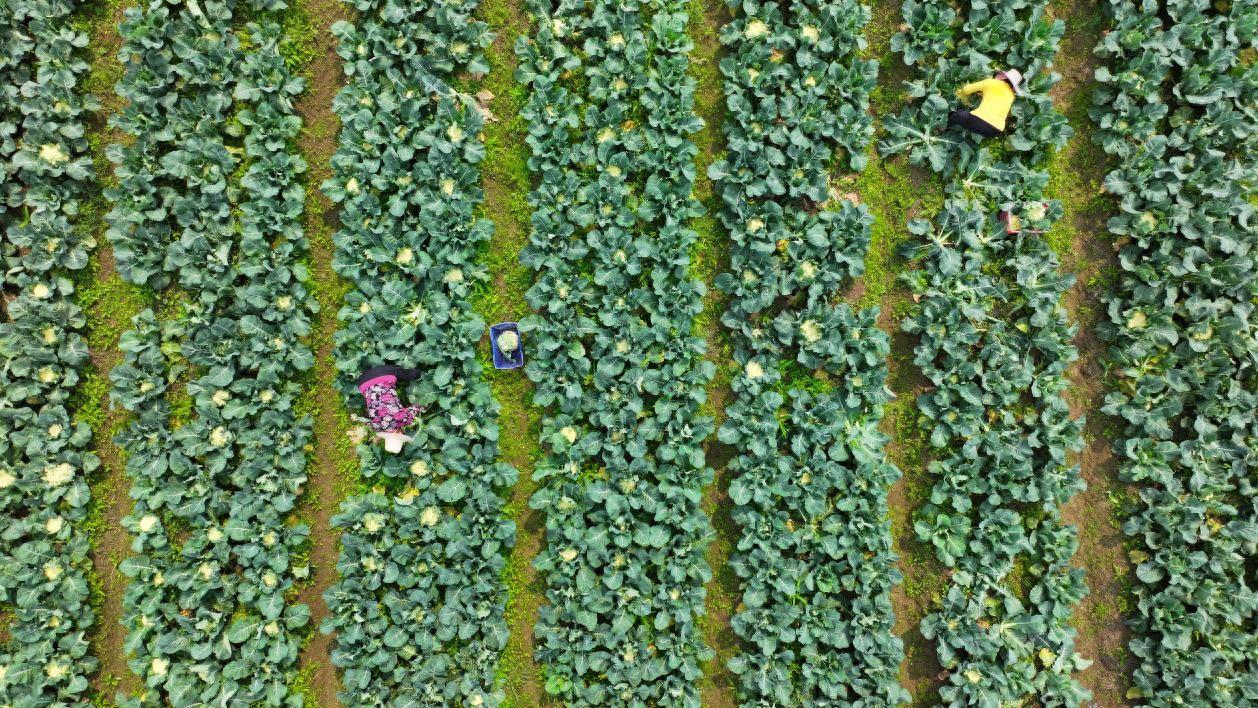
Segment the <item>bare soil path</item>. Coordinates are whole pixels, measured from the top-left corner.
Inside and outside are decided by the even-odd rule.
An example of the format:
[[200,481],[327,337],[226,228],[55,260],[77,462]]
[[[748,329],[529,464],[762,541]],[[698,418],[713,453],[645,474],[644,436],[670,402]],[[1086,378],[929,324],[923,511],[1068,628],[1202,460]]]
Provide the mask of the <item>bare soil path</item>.
[[101,466],[89,481],[92,499],[86,524],[92,550],[91,602],[97,618],[90,638],[92,652],[100,659],[100,668],[93,680],[92,691],[97,702],[111,702],[117,692],[129,694],[139,690],[139,682],[127,665],[123,646],[126,634],[121,622],[126,579],[118,570],[119,563],[129,554],[130,540],[120,521],[132,508],[123,455],[111,439],[127,422],[126,412],[109,408],[109,373],[122,357],[117,345],[122,332],[130,327],[130,318],[152,302],[149,294],[123,281],[116,271],[112,251],[105,236],[107,204],[103,191],[114,184],[112,165],[105,155],[106,146],[123,138],[108,125],[109,118],[122,110],[124,103],[113,90],[123,71],[117,55],[122,42],[119,32],[124,6],[123,0],[92,0],[76,15],[76,23],[89,37],[87,57],[90,67],[83,89],[97,98],[101,106],[89,119],[87,129],[97,183],[80,213],[79,227],[91,231],[98,243],[88,268],[76,278],[76,300],[87,314],[87,338],[91,364],[76,392],[75,419],[89,423],[93,433],[93,452],[101,459]]
[[[692,256],[691,275],[702,280],[708,290],[695,332],[706,340],[706,358],[717,366],[717,373],[707,390],[708,399],[701,414],[712,417],[718,427],[724,419],[724,407],[730,396],[728,364],[733,360],[727,331],[719,322],[729,299],[714,287],[715,276],[728,269],[729,239],[718,219],[720,203],[706,170],[725,150],[722,126],[725,111],[719,64],[723,51],[719,41],[719,30],[731,19],[727,6],[721,0],[691,0],[687,8],[690,15],[689,33],[694,45],[689,55],[690,74],[696,81],[695,110],[705,125],[694,138],[698,151],[694,194],[708,212],[691,224],[700,237]],[[701,621],[706,644],[715,654],[705,665],[700,688],[704,707],[736,706],[736,677],[727,669],[727,663],[739,650],[739,641],[729,623],[741,599],[739,583],[728,561],[739,534],[731,515],[733,504],[728,495],[730,473],[727,467],[734,452],[712,435],[705,444],[706,463],[714,469],[714,482],[703,490],[702,508],[712,523],[713,533],[705,555],[714,577],[706,586],[705,615]]]
[[894,544],[903,581],[892,593],[896,635],[903,641],[905,654],[899,679],[913,697],[913,705],[930,705],[937,699],[941,672],[933,644],[923,637],[919,628],[922,618],[935,606],[949,579],[930,547],[918,541],[912,527],[914,513],[927,499],[935,480],[927,471],[929,460],[925,431],[920,425],[916,400],[928,384],[912,361],[916,338],[901,332],[901,323],[913,304],[909,290],[898,280],[901,274],[917,266],[901,258],[897,249],[911,237],[906,228],[909,220],[935,212],[942,203],[942,184],[929,172],[910,167],[902,156],[887,159],[877,153],[876,145],[882,134],[881,122],[901,111],[906,102],[903,83],[913,73],[890,48],[890,41],[903,22],[899,0],[876,0],[870,4],[874,14],[867,28],[867,56],[879,61],[878,83],[870,102],[877,132],[867,168],[856,178],[853,189],[876,216],[865,275],[853,296],[861,306],[879,306],[878,326],[891,337],[888,384],[896,397],[886,408],[881,430],[890,437],[887,453],[903,475],[889,490],[888,501]]
[[311,345],[317,357],[313,373],[306,382],[305,406],[315,417],[314,447],[308,469],[309,477],[300,508],[301,519],[310,526],[310,549],[311,581],[302,588],[298,599],[312,609],[312,632],[302,653],[298,688],[315,707],[330,708],[339,705],[340,680],[330,655],[333,638],[318,631],[318,625],[330,613],[322,595],[335,579],[340,537],[329,524],[340,502],[360,484],[357,459],[347,436],[349,417],[336,384],[336,371],[332,353],[333,336],[338,324],[336,316],[347,287],[331,268],[334,249],[332,235],[339,226],[335,207],[318,188],[331,175],[330,159],[336,149],[340,123],[332,109],[334,97],[344,83],[342,65],[330,28],[334,22],[351,19],[349,7],[339,0],[298,0],[288,11],[302,36],[289,38],[301,42],[310,62],[301,70],[309,85],[295,107],[304,122],[297,146],[308,164],[304,226],[310,245],[310,261],[315,293],[321,311],[316,315]]
[[1062,201],[1065,213],[1057,228],[1047,236],[1063,259],[1063,270],[1078,278],[1066,297],[1066,305],[1078,330],[1075,341],[1080,358],[1066,374],[1071,384],[1067,397],[1074,415],[1086,415],[1085,448],[1076,458],[1088,487],[1064,508],[1064,518],[1079,530],[1079,545],[1074,564],[1084,569],[1090,592],[1075,610],[1074,625],[1079,632],[1078,652],[1095,663],[1077,676],[1099,706],[1130,706],[1126,695],[1132,660],[1126,649],[1129,634],[1123,618],[1128,614],[1131,567],[1126,554],[1119,510],[1130,488],[1118,480],[1110,433],[1117,424],[1099,412],[1106,392],[1103,368],[1108,349],[1095,335],[1095,324],[1104,314],[1104,299],[1113,289],[1117,265],[1106,221],[1115,207],[1102,188],[1103,177],[1111,165],[1105,153],[1091,141],[1095,128],[1088,114],[1096,84],[1092,77],[1099,63],[1092,52],[1105,30],[1105,15],[1099,0],[1056,2],[1050,7],[1067,25],[1056,68],[1063,77],[1053,94],[1059,110],[1068,117],[1076,134],[1051,167],[1050,195]]
[[[533,183],[528,168],[527,123],[518,115],[526,100],[526,89],[514,80],[516,40],[532,31],[522,0],[483,0],[478,14],[495,35],[487,54],[491,72],[474,86],[493,95],[487,104],[494,117],[485,127],[487,159],[481,164],[484,190],[483,215],[494,223],[494,236],[482,256],[491,274],[491,283],[473,296],[474,309],[489,324],[505,321],[517,322],[531,313],[524,295],[532,283],[532,274],[519,263],[519,254],[529,241],[531,210],[526,199]],[[539,445],[541,411],[532,404],[533,386],[521,370],[495,370],[489,360],[488,330],[478,350],[495,399],[499,405],[500,458],[516,468],[520,477],[505,504],[504,513],[517,524],[516,544],[508,556],[503,580],[507,590],[506,618],[510,635],[497,671],[507,693],[507,708],[532,708],[547,703],[540,666],[534,661],[534,631],[539,608],[545,601],[544,583],[532,564],[545,542],[544,516],[527,505],[538,486],[532,479],[535,464],[543,453]]]

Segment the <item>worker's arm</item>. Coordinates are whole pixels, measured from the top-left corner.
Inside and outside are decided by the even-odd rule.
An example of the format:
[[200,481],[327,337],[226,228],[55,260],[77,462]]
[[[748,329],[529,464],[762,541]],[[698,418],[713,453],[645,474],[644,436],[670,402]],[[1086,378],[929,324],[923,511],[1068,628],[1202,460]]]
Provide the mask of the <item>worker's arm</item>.
[[1001,80],[992,78],[987,79],[971,83],[964,86],[957,91],[958,96],[968,96],[976,92],[982,93],[990,89],[995,84],[1001,83]]

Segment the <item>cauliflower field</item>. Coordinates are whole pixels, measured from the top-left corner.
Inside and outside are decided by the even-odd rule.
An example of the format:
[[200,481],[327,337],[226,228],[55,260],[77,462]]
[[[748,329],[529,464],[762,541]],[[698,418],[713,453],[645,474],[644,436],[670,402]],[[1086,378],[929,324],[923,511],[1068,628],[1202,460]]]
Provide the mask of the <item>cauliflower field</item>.
[[[914,512],[914,533],[933,548],[940,563],[952,571],[942,602],[922,620],[922,635],[935,643],[940,664],[949,674],[940,698],[955,705],[999,705],[1035,694],[1044,705],[1079,705],[1090,697],[1071,677],[1088,662],[1076,653],[1072,608],[1086,592],[1083,569],[1071,566],[1078,530],[1062,521],[1061,508],[1084,486],[1069,454],[1082,449],[1081,420],[1071,416],[1065,397],[1067,368],[1077,357],[1071,325],[1061,301],[1072,280],[1040,233],[1061,217],[1061,205],[1044,202],[1048,153],[1064,146],[1072,130],[1046,95],[1057,78],[1050,70],[1065,24],[1045,17],[1043,3],[1016,3],[973,9],[957,24],[945,2],[919,4],[893,42],[915,69],[921,98],[888,123],[888,137],[879,147],[886,153],[900,152],[940,173],[946,189],[942,210],[909,223],[923,267],[907,278],[917,301],[903,327],[918,337],[913,358],[933,387],[918,399],[919,410],[930,423],[931,474],[935,479],[929,502]],[[975,56],[991,56],[1001,65],[1024,67],[1028,77],[1004,155],[988,147],[953,141],[943,132],[949,97],[962,84],[985,74]],[[992,214],[1003,208],[1020,213],[1024,231],[1012,235]],[[1011,592],[1010,576],[1018,569],[1024,592]],[[994,37],[993,25],[1012,31]]]
[[[0,5],[0,640],[0,706],[991,706],[1258,706],[1258,216],[1258,4],[1251,0],[420,0],[10,0]],[[401,396],[424,409],[400,454],[388,453],[367,427],[357,377],[377,363],[419,368]],[[1005,135],[988,140],[948,125],[950,111],[975,106],[958,89],[1011,67],[1024,74]],[[519,326],[497,341],[523,368],[495,370],[487,330],[502,320]]]

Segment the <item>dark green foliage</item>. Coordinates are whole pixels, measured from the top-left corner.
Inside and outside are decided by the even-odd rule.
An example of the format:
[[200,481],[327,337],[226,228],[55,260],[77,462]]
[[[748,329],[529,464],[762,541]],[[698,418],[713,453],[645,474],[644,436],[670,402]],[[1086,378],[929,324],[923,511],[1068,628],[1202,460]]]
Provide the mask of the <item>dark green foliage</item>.
[[333,266],[352,286],[340,311],[334,349],[340,390],[351,409],[362,410],[355,380],[367,367],[383,363],[421,368],[422,376],[407,385],[406,399],[429,408],[400,454],[388,454],[378,442],[357,445],[362,477],[374,489],[346,500],[332,523],[342,531],[337,581],[324,593],[331,612],[322,630],[336,633],[333,661],[342,671],[344,705],[439,706],[495,706],[505,698],[495,674],[507,637],[503,575],[506,554],[515,541],[515,524],[504,518],[501,494],[516,482],[516,469],[498,461],[497,407],[475,351],[486,327],[468,303],[473,291],[488,279],[476,253],[492,235],[492,223],[474,216],[482,199],[481,164],[485,156],[483,121],[474,99],[451,88],[458,74],[487,71],[482,52],[491,40],[484,23],[472,19],[476,1],[404,3],[358,0],[356,21],[333,26],[349,82],[333,102],[343,127],[325,193],[342,207]]
[[1101,127],[1096,141],[1119,160],[1104,185],[1119,201],[1119,212],[1107,223],[1118,242],[1121,274],[1098,332],[1112,345],[1110,372],[1114,386],[1103,409],[1126,422],[1116,446],[1125,479],[1139,485],[1139,501],[1124,529],[1133,538],[1136,585],[1130,649],[1138,659],[1131,696],[1148,705],[1240,706],[1258,702],[1258,603],[1254,575],[1258,530],[1258,346],[1255,339],[1254,308],[1258,298],[1254,190],[1258,174],[1258,123],[1255,119],[1258,74],[1246,50],[1254,46],[1258,9],[1253,2],[1115,2],[1108,3],[1112,27],[1096,49],[1109,63],[1099,70],[1093,117]]
[[730,562],[744,585],[741,605],[731,623],[745,647],[730,663],[745,705],[895,705],[909,698],[897,680],[903,645],[892,633],[891,589],[898,580],[887,517],[886,492],[900,473],[885,457],[886,437],[877,429],[890,394],[886,386],[888,337],[875,327],[877,309],[857,311],[839,300],[840,290],[863,272],[873,219],[866,208],[832,192],[829,169],[836,152],[854,169],[863,169],[872,129],[868,106],[877,64],[860,58],[869,8],[850,0],[790,3],[731,2],[735,18],[721,33],[728,53],[721,63],[728,110],[725,132],[730,153],[708,171],[722,200],[721,220],[733,240],[729,271],[716,284],[732,298],[721,322],[734,333],[734,395],[718,437],[736,450],[729,490],[741,535]]
[[95,241],[78,227],[92,167],[84,131],[86,115],[96,104],[81,91],[88,67],[79,54],[88,38],[71,27],[74,0],[13,0],[0,4],[0,269],[4,304],[0,327],[0,603],[8,617],[0,653],[0,704],[28,707],[87,705],[89,680],[98,663],[88,652],[86,633],[96,620],[89,599],[88,477],[100,466],[89,448],[92,434],[86,423],[74,422],[74,390],[89,362],[84,335],[85,313],[74,301],[74,273],[85,268]]
[[699,413],[714,368],[703,360],[704,341],[692,333],[705,289],[688,271],[698,235],[687,224],[702,211],[692,196],[697,149],[690,137],[701,125],[693,110],[695,82],[687,73],[690,44],[684,3],[673,0],[614,2],[599,0],[588,4],[529,2],[537,25],[533,36],[518,43],[519,79],[532,91],[524,115],[530,123],[531,168],[541,181],[529,198],[533,208],[531,241],[521,260],[537,274],[527,299],[538,314],[522,322],[536,404],[547,408],[541,437],[549,452],[534,473],[541,486],[530,505],[546,513],[547,545],[535,562],[546,581],[549,604],[540,609],[536,655],[544,670],[546,691],[569,705],[698,705],[701,664],[709,657],[698,622],[711,572],[703,558],[710,527],[700,508],[701,490],[713,478],[701,447],[713,424]]
[[[1086,591],[1082,572],[1069,565],[1077,544],[1075,529],[1062,521],[1061,508],[1084,484],[1068,456],[1082,448],[1082,420],[1072,419],[1065,397],[1066,371],[1077,355],[1061,298],[1074,280],[1058,272],[1059,261],[1042,234],[1061,216],[1061,205],[1043,200],[1048,176],[1042,165],[1070,137],[1070,126],[1053,108],[1048,92],[1059,77],[1050,70],[1064,26],[1046,18],[1042,0],[970,4],[964,11],[943,0],[906,0],[903,7],[908,24],[892,42],[920,74],[906,83],[910,106],[887,122],[887,137],[880,146],[885,153],[906,153],[912,163],[927,165],[946,179],[946,199],[941,213],[908,224],[917,241],[907,248],[924,266],[905,277],[917,301],[903,328],[918,337],[914,360],[932,385],[917,401],[927,423],[932,458],[929,469],[938,479],[925,506],[915,513],[915,532],[953,572],[943,602],[921,622],[922,635],[935,642],[940,663],[949,674],[939,693],[948,706],[1019,704],[1029,699],[1046,706],[1077,706],[1089,696],[1071,675],[1091,663],[1076,654],[1071,612]],[[949,110],[963,107],[955,92],[963,85],[1011,67],[1026,75],[1005,136],[984,141],[946,123]],[[997,214],[1005,209],[1018,217],[1022,232],[1010,234]]]
[[288,693],[310,609],[290,600],[294,585],[310,574],[301,554],[308,530],[289,521],[304,484],[312,421],[297,412],[302,374],[314,364],[306,343],[314,304],[303,264],[308,246],[300,225],[304,196],[299,180],[306,166],[290,147],[301,125],[291,105],[304,83],[290,74],[278,51],[280,28],[268,23],[235,27],[236,10],[258,12],[270,6],[219,3],[156,3],[128,10],[121,30],[126,71],[117,91],[131,102],[114,123],[134,141],[109,148],[119,182],[106,193],[114,205],[107,218],[120,273],[131,282],[155,287],[167,305],[164,317],[144,309],[121,339],[124,360],[111,373],[113,402],[133,415],[115,441],[125,453],[134,509],[121,521],[132,536],[131,554],[119,568],[130,580],[123,601],[128,663],[146,687],[139,696],[119,697],[121,706],[244,703],[291,706],[301,699]]

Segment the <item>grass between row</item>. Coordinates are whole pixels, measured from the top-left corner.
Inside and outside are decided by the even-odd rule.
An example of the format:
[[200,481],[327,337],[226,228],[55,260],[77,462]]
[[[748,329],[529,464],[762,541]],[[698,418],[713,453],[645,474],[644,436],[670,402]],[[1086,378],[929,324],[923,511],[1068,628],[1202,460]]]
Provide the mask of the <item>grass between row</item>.
[[304,550],[313,571],[292,598],[311,606],[312,620],[305,637],[299,667],[289,686],[307,705],[331,708],[338,704],[339,678],[331,662],[331,639],[318,631],[318,625],[329,613],[321,596],[336,578],[336,561],[340,553],[339,536],[329,522],[343,498],[367,492],[354,445],[347,434],[352,425],[349,411],[339,390],[333,351],[338,312],[350,287],[332,268],[335,229],[339,226],[334,205],[319,189],[323,181],[331,176],[330,160],[336,149],[340,123],[332,109],[332,101],[343,82],[343,70],[330,29],[334,21],[350,19],[350,9],[338,0],[289,0],[289,6],[277,16],[286,37],[281,49],[289,68],[306,79],[307,87],[295,106],[303,121],[296,147],[308,165],[303,181],[305,192],[303,227],[310,248],[305,263],[312,277],[307,285],[318,307],[308,343],[315,355],[315,366],[302,376],[303,395],[297,409],[314,420],[313,438],[309,449],[308,479],[298,504],[296,520],[311,528],[310,539]]
[[[690,277],[703,282],[707,290],[701,311],[694,324],[693,333],[705,340],[706,358],[716,366],[716,374],[707,391],[707,398],[699,414],[712,419],[718,428],[724,420],[724,405],[731,396],[730,381],[734,371],[729,331],[719,322],[729,298],[715,288],[715,278],[728,269],[730,241],[719,220],[721,204],[706,170],[726,149],[722,130],[726,105],[719,65],[723,53],[718,32],[730,19],[730,11],[720,0],[689,0],[687,7],[689,17],[688,32],[693,44],[689,57],[689,74],[695,81],[695,112],[703,121],[703,128],[692,137],[698,151],[694,195],[706,212],[690,223],[698,238],[691,254]],[[729,623],[740,601],[739,581],[728,562],[739,537],[728,493],[730,479],[727,467],[733,451],[712,435],[705,444],[706,463],[714,469],[713,483],[703,492],[702,509],[713,525],[705,557],[714,574],[706,588],[705,613],[698,622],[713,656],[705,665],[700,688],[703,706],[735,706],[734,678],[726,664],[739,650],[739,641]]]
[[1118,460],[1111,449],[1119,427],[1116,421],[1100,412],[1106,390],[1104,373],[1109,349],[1095,335],[1095,326],[1105,314],[1105,300],[1116,286],[1118,270],[1112,239],[1105,225],[1116,206],[1103,187],[1104,176],[1114,163],[1092,139],[1096,128],[1088,113],[1097,84],[1092,75],[1100,63],[1092,52],[1107,29],[1102,0],[1052,1],[1049,11],[1066,23],[1066,32],[1055,68],[1063,77],[1053,96],[1075,131],[1072,140],[1049,162],[1048,196],[1060,200],[1065,214],[1045,237],[1062,259],[1062,269],[1078,278],[1064,302],[1078,331],[1074,341],[1081,357],[1066,374],[1071,385],[1066,394],[1073,413],[1086,416],[1084,450],[1076,457],[1088,487],[1064,508],[1064,518],[1079,529],[1079,544],[1074,563],[1085,570],[1090,592],[1075,609],[1073,620],[1081,655],[1095,662],[1077,675],[1081,683],[1092,692],[1095,703],[1107,706],[1132,705],[1127,696],[1133,658],[1125,647],[1130,635],[1124,621],[1133,609],[1129,540],[1122,531],[1122,522],[1134,507],[1134,488],[1118,480]]
[[[474,86],[493,95],[489,106],[494,117],[485,125],[486,160],[481,164],[485,195],[480,215],[494,222],[494,236],[478,256],[491,275],[491,281],[481,284],[472,297],[472,307],[487,324],[519,320],[530,313],[525,297],[533,276],[519,262],[520,251],[528,244],[530,231],[528,195],[533,183],[528,167],[527,125],[519,114],[527,99],[525,88],[513,78],[517,63],[514,47],[518,39],[532,32],[521,0],[483,0],[477,15],[490,26],[495,38],[486,53],[491,72]],[[541,514],[527,505],[537,486],[531,474],[543,453],[540,444],[541,411],[532,404],[533,386],[522,369],[499,371],[492,366],[487,334],[479,348],[486,377],[499,407],[499,456],[519,471],[519,481],[504,504],[504,515],[516,523],[517,539],[502,574],[507,595],[505,613],[510,636],[496,672],[507,693],[506,707],[529,708],[542,704],[545,699],[540,670],[533,657],[534,629],[538,609],[545,600],[544,587],[531,563],[544,544],[544,522]]]
[[123,137],[108,125],[110,117],[120,112],[124,104],[113,88],[124,72],[116,54],[122,44],[118,28],[123,16],[124,0],[92,0],[82,5],[74,16],[73,27],[90,37],[85,53],[90,69],[80,89],[97,99],[100,107],[88,118],[87,133],[95,177],[75,227],[91,235],[96,243],[87,268],[75,275],[75,300],[87,315],[86,337],[92,366],[84,373],[71,405],[76,421],[87,423],[93,432],[92,450],[102,460],[99,469],[88,480],[92,497],[84,525],[92,550],[93,571],[88,578],[95,625],[90,637],[91,649],[101,662],[90,693],[93,705],[112,706],[115,692],[131,693],[139,686],[126,664],[121,603],[126,580],[116,569],[129,552],[129,539],[119,520],[131,510],[125,453],[111,441],[130,421],[125,411],[111,409],[109,371],[122,359],[118,344],[122,333],[131,327],[131,318],[147,307],[157,306],[157,298],[151,290],[125,282],[115,270],[112,252],[107,243],[105,216],[110,207],[103,192],[116,184],[105,148]]
[[[891,336],[888,385],[896,397],[886,406],[881,429],[891,438],[887,453],[903,475],[888,495],[893,538],[904,582],[892,594],[897,634],[903,641],[905,654],[899,678],[912,695],[914,707],[938,702],[938,663],[933,644],[920,635],[919,622],[940,602],[949,578],[929,545],[919,542],[913,529],[913,513],[927,501],[936,479],[929,473],[928,428],[917,407],[917,397],[928,384],[913,361],[916,338],[901,332],[901,324],[913,306],[912,294],[899,278],[905,272],[919,267],[901,257],[899,249],[912,238],[906,227],[911,219],[928,216],[943,208],[943,184],[930,172],[909,166],[903,155],[885,159],[875,149],[884,132],[878,122],[868,167],[856,177],[853,188],[875,216],[865,273],[855,299],[861,307],[879,307],[879,326]],[[865,32],[869,43],[865,55],[879,62],[878,84],[871,97],[871,110],[878,121],[901,112],[907,101],[903,83],[912,73],[890,46],[892,36],[901,29],[903,20],[898,0],[877,0],[871,4],[872,18]]]

